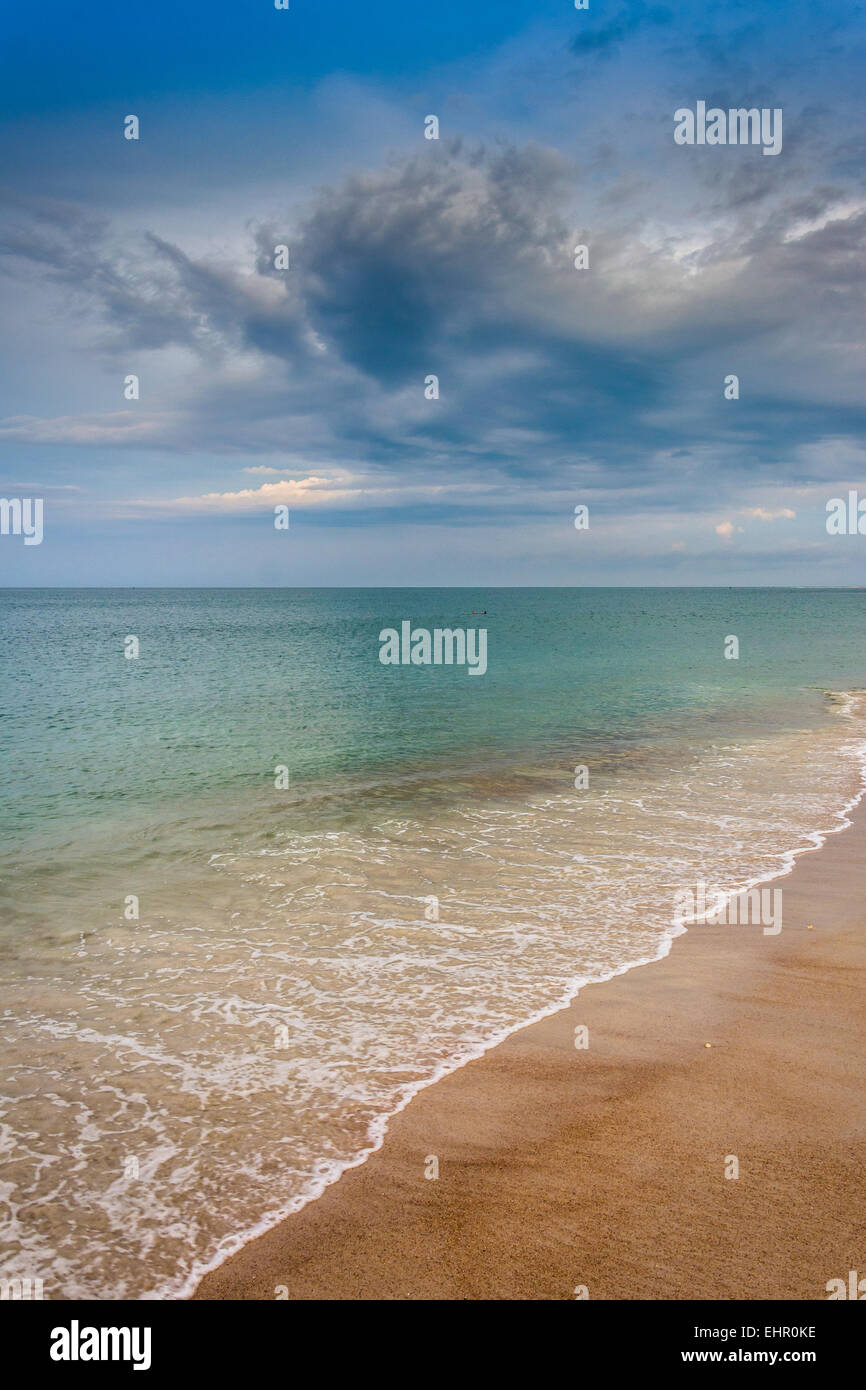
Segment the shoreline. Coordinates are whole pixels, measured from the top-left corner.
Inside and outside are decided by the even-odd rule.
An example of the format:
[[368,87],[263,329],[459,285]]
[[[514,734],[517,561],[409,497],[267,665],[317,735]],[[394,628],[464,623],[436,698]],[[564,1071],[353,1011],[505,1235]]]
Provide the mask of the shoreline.
[[[383,1141],[299,1210],[254,1236],[202,1276],[192,1298],[222,1298],[290,1298],[573,1298],[575,1285],[588,1286],[590,1297],[825,1297],[824,1284],[839,1272],[829,1265],[818,1290],[791,1292],[779,1274],[771,1284],[715,1283],[716,1292],[679,1284],[683,1292],[652,1292],[633,1282],[594,1285],[577,1267],[570,1285],[537,1268],[537,1251],[561,1244],[545,1222],[530,1236],[527,1216],[537,1202],[556,1211],[559,1232],[572,1226],[586,1239],[588,1207],[607,1186],[617,1220],[633,1246],[643,1218],[651,1217],[633,1180],[620,1191],[610,1176],[610,1159],[618,1156],[624,1173],[646,1164],[628,1146],[635,1121],[650,1122],[629,1091],[629,1078],[640,1072],[656,1087],[675,1065],[686,1070],[689,1095],[709,1087],[711,1102],[723,1101],[723,1069],[715,1065],[721,1047],[738,1074],[755,1071],[731,1042],[677,1044],[679,1028],[691,1037],[700,998],[721,1023],[734,998],[748,1017],[749,982],[754,976],[792,1008],[808,1013],[810,1003],[786,997],[799,954],[820,939],[825,970],[866,966],[866,914],[854,906],[866,884],[856,851],[866,849],[866,810],[856,809],[862,788],[820,844],[791,852],[792,865],[760,883],[784,880],[786,925],[778,937],[763,937],[760,927],[692,925],[674,952],[672,929],[665,954],[581,988],[577,995],[416,1091],[388,1120]],[[747,1142],[738,1151],[732,1140],[716,1159],[714,1224],[741,1204],[727,1193],[745,1192]],[[567,1132],[587,1126],[614,1146],[601,1170],[569,1153],[561,1127],[538,1097],[548,1092],[564,1110]],[[839,1148],[844,1113],[856,1117],[857,1143],[866,1135],[866,1105],[842,1084],[839,1104],[826,1119],[826,1131]],[[674,1113],[646,1133],[650,1169],[665,1143],[676,1156],[682,1147]],[[787,1022],[773,1010],[771,1018],[748,1018],[764,1053],[774,1053],[773,1019]],[[651,1027],[659,1000],[670,1011],[672,992],[678,1005],[667,1037]],[[835,894],[833,920],[815,921],[828,876]],[[723,1178],[723,1159],[736,1152],[745,1171],[737,1180]],[[646,1275],[658,1279],[656,1237],[645,1242]],[[839,1000],[826,999],[824,1028],[839,1028]],[[756,1078],[759,1094],[771,1099],[776,1092],[767,1068]],[[589,1050],[574,1049],[574,1027],[590,1027]],[[866,1028],[860,1027],[852,1071],[866,1058]],[[821,1194],[810,1187],[803,1215],[823,1209]],[[764,1169],[773,1165],[763,1126],[757,1123]],[[440,1178],[424,1180],[429,1155],[439,1157]],[[510,1220],[494,1215],[497,1193],[506,1194]],[[597,1110],[602,1093],[619,1102],[611,1116]],[[467,1249],[467,1229],[475,1231],[484,1251]],[[526,1170],[526,1146],[546,1157]],[[858,1263],[847,1239],[844,1272]],[[599,1251],[589,1260],[594,1272],[608,1267]],[[756,1230],[752,1213],[742,1227],[744,1239]],[[487,1252],[499,1240],[503,1249],[491,1263]],[[801,1142],[823,1138],[816,1124]],[[580,1170],[588,1180],[584,1191],[575,1191]],[[814,1096],[799,1096],[807,1114]],[[849,1174],[850,1195],[856,1190],[856,1174]],[[693,1248],[694,1229],[680,1252]],[[667,1208],[680,1212],[673,1192]],[[809,920],[822,937],[803,929]],[[563,1183],[572,1197],[562,1205]],[[848,1173],[843,1154],[833,1158]],[[578,1068],[584,1085],[575,1093]]]

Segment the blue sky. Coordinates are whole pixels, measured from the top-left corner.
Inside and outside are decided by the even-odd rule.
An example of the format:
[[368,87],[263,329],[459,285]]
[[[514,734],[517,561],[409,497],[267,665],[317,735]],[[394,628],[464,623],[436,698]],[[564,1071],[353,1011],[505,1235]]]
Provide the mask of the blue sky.
[[[47,5],[9,19],[2,61],[0,296],[5,327],[0,392],[0,496],[44,497],[44,543],[0,535],[0,584],[861,584],[863,537],[826,534],[826,501],[866,483],[864,475],[864,13],[862,4],[759,4],[545,3],[364,5],[293,0],[287,12],[262,3],[183,3],[139,7]],[[674,110],[707,105],[782,108],[784,140],[776,158],[753,146],[676,146]],[[590,529],[574,530],[574,505],[589,505]],[[273,528],[276,504],[290,506],[290,530]],[[142,138],[124,140],[123,119],[137,114]],[[290,247],[289,271],[274,268],[274,247]],[[589,269],[574,269],[575,245],[589,246]],[[724,399],[725,376],[739,376],[739,400]],[[140,399],[123,398],[127,375],[140,377]],[[423,138],[428,114],[439,117],[439,140]],[[424,397],[429,374],[439,377],[439,399]]]

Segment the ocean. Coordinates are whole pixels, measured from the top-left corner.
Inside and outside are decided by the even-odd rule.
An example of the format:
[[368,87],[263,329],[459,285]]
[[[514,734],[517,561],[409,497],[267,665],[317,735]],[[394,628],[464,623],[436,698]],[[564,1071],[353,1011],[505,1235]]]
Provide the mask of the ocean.
[[[176,1298],[253,1234],[305,1204],[380,1143],[388,1119],[424,1086],[570,999],[584,985],[664,955],[681,927],[673,908],[678,889],[702,881],[726,892],[786,874],[796,856],[840,828],[862,789],[866,726],[866,591],[727,589],[0,590],[3,641],[0,674],[0,942],[3,1054],[0,1130],[0,1277],[42,1278],[46,1298]],[[485,628],[488,670],[473,677],[464,665],[382,665],[379,633],[409,620],[415,628]]]

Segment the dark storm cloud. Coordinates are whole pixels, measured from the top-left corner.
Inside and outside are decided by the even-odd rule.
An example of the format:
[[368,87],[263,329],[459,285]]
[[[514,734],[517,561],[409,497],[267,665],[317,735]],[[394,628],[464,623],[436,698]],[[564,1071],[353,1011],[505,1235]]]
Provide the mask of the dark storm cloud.
[[347,362],[383,382],[405,382],[409,371],[434,370],[429,360],[453,338],[510,316],[507,304],[511,289],[563,257],[569,231],[561,213],[575,171],[556,152],[532,146],[488,156],[483,151],[465,152],[457,144],[425,150],[425,155],[370,174],[349,179],[340,189],[325,190],[301,228],[295,261],[304,280],[304,301],[312,325]]
[[[320,190],[294,224],[258,223],[246,265],[205,258],[153,233],[122,241],[106,224],[64,204],[22,207],[0,241],[9,265],[46,275],[99,323],[104,350],[186,349],[194,365],[169,409],[127,432],[127,418],[117,420],[117,442],[173,449],[301,455],[314,467],[338,461],[405,482],[490,478],[532,488],[529,505],[544,508],[544,491],[601,466],[610,488],[638,488],[651,479],[660,504],[693,496],[693,461],[710,445],[717,458],[714,487],[736,489],[783,462],[791,481],[812,477],[821,464],[794,458],[800,446],[861,430],[865,415],[848,390],[855,364],[838,340],[858,301],[865,223],[842,183],[825,182],[789,194],[759,168],[718,164],[717,197],[706,214],[720,218],[693,251],[674,234],[655,246],[642,235],[655,216],[654,195],[628,176],[625,201],[596,199],[571,160],[537,144],[489,149],[433,142],[422,153]],[[723,379],[730,370],[742,373],[743,390],[736,404],[722,400]],[[591,270],[573,268],[574,245],[591,243]],[[291,270],[274,269],[275,245],[290,245]],[[424,400],[424,380],[438,375],[440,400]],[[9,436],[25,439],[36,427],[23,422]]]

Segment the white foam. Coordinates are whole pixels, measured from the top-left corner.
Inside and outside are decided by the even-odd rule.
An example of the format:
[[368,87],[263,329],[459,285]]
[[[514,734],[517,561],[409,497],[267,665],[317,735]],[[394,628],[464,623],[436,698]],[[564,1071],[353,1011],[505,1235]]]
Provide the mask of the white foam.
[[[567,1006],[584,986],[662,958],[687,926],[672,913],[674,886],[701,877],[725,884],[726,899],[790,873],[798,858],[847,825],[866,785],[866,741],[845,728],[861,720],[863,698],[850,694],[836,706],[844,725],[744,746],[725,744],[687,769],[649,778],[621,774],[597,791],[472,803],[424,819],[388,816],[363,831],[297,833],[208,856],[224,909],[112,931],[111,944],[96,933],[72,964],[79,933],[61,949],[27,947],[25,977],[6,1014],[22,1035],[22,1070],[34,1081],[10,1096],[4,1141],[18,1162],[30,1163],[31,1181],[5,1191],[12,1213],[13,1265],[69,1296],[163,1298],[189,1295],[201,1276],[258,1235],[307,1204],[381,1147],[390,1120],[423,1089],[483,1054],[518,1030]],[[125,1154],[137,1157],[141,1178],[132,1184],[121,1173]],[[432,893],[439,897],[439,919],[426,919],[423,904]],[[803,755],[807,748],[822,780],[817,784]]]

